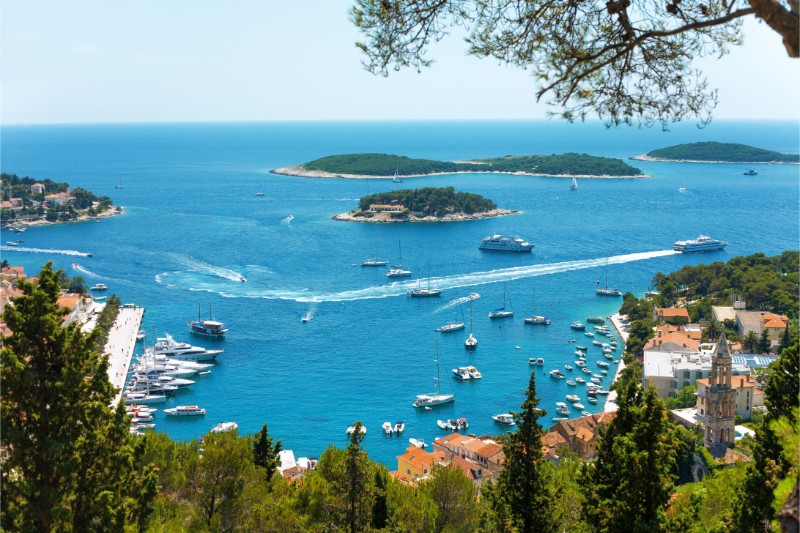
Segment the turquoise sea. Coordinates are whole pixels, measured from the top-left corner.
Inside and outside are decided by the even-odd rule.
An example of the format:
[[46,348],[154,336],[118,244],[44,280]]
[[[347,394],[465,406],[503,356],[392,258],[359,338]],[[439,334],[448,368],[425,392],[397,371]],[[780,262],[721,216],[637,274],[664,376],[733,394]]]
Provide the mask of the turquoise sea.
[[[380,152],[443,160],[497,156],[576,152],[625,159],[657,148],[695,141],[737,142],[788,153],[798,153],[800,130],[795,122],[715,122],[702,130],[691,124],[674,125],[671,130],[626,128],[608,131],[601,123],[465,122],[336,122],[2,126],[2,171],[65,182],[111,197],[126,213],[112,219],[31,229],[21,236],[3,231],[0,243],[23,237],[22,249],[2,248],[2,257],[35,274],[47,260],[92,284],[103,282],[124,301],[145,306],[144,325],[149,335],[171,332],[177,339],[226,349],[214,371],[174,397],[173,405],[197,404],[209,410],[204,419],[176,420],[157,416],[158,429],[177,439],[194,439],[221,421],[237,421],[241,432],[256,432],[264,424],[298,456],[318,456],[329,444],[346,445],[345,428],[359,419],[369,428],[364,444],[371,457],[393,467],[412,436],[429,442],[443,433],[435,424],[438,418],[468,417],[471,433],[490,434],[505,431],[490,416],[520,407],[529,376],[529,357],[544,357],[546,364],[537,371],[537,392],[549,418],[572,387],[548,377],[547,371],[573,362],[575,346],[592,340],[570,330],[571,321],[615,313],[622,299],[595,296],[597,280],[642,295],[656,273],[758,252],[772,255],[799,247],[800,166],[629,162],[654,177],[640,180],[579,180],[579,189],[571,193],[567,179],[496,175],[455,175],[410,179],[399,185],[387,180],[310,179],[275,175],[269,170],[334,154]],[[450,186],[491,197],[500,207],[521,210],[520,215],[461,223],[374,225],[332,221],[332,215],[350,210],[364,194],[404,187]],[[480,344],[473,354],[463,349],[468,330],[444,336],[433,330],[461,313],[469,323],[469,306],[453,303],[473,292],[481,294],[473,303],[473,330]],[[536,244],[532,255],[485,253],[477,248],[482,238],[493,233],[521,236]],[[185,322],[197,316],[199,306],[231,328],[224,342],[189,336]],[[414,395],[434,390],[437,338],[442,390],[456,393],[455,403],[427,412],[413,409]],[[702,233],[730,242],[723,252],[695,255],[673,254],[672,242]],[[373,255],[397,262],[400,242],[404,261],[415,273],[412,279],[391,284],[380,269],[352,266]],[[445,292],[436,299],[410,299],[404,292],[430,274]],[[490,321],[486,314],[502,302],[505,288],[518,315],[512,320]],[[456,383],[450,369],[473,363],[484,374],[481,381]],[[521,319],[533,306],[553,321],[550,327],[525,326]],[[403,437],[382,435],[382,421],[406,421]],[[597,373],[598,348],[589,348],[589,366]],[[310,312],[314,318],[305,324],[299,319]],[[603,408],[583,402],[591,413]],[[743,176],[750,165],[759,175]]]

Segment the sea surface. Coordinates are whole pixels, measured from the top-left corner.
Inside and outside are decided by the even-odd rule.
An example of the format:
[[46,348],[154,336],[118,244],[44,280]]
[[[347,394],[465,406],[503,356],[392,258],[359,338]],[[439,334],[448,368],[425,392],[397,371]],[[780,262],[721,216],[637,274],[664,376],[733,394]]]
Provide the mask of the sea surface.
[[[529,357],[543,357],[546,365],[536,369],[536,388],[548,427],[557,402],[576,390],[546,372],[575,362],[575,344],[589,346],[588,367],[599,373],[600,350],[569,323],[616,312],[622,299],[596,296],[596,284],[615,286],[642,296],[656,273],[758,252],[772,255],[799,247],[800,167],[796,165],[693,164],[629,161],[652,179],[578,179],[578,191],[568,191],[569,179],[500,175],[454,175],[409,179],[398,185],[387,180],[314,179],[274,175],[269,170],[335,154],[378,152],[442,160],[574,152],[625,159],[657,148],[697,141],[737,142],[787,153],[798,153],[800,130],[795,122],[715,122],[702,130],[689,123],[662,129],[607,129],[599,123],[455,121],[451,122],[328,122],[2,126],[2,172],[69,183],[111,198],[126,214],[101,221],[32,228],[22,236],[3,231],[1,255],[34,276],[47,260],[91,285],[102,282],[123,300],[145,306],[144,325],[149,341],[168,332],[179,340],[225,349],[213,371],[173,398],[169,405],[198,404],[209,412],[204,418],[168,419],[159,412],[156,428],[176,439],[192,440],[222,421],[237,421],[241,433],[257,432],[263,424],[298,456],[319,456],[328,445],[346,446],[345,428],[359,419],[369,428],[363,444],[372,458],[394,468],[412,436],[428,443],[443,433],[436,419],[467,417],[471,432],[486,435],[505,431],[490,416],[520,408],[531,370]],[[362,195],[401,188],[449,186],[487,196],[503,208],[519,210],[519,215],[471,222],[379,225],[332,221],[331,216],[353,209]],[[532,254],[487,253],[477,249],[482,238],[494,233],[523,237],[536,245]],[[723,252],[684,255],[672,252],[672,242],[702,234],[730,242]],[[230,331],[222,342],[189,335],[187,322],[199,314],[223,321]],[[435,390],[438,355],[441,391],[456,393],[455,403],[428,411],[412,408],[415,395]],[[403,263],[415,273],[412,279],[390,282],[382,269],[357,266],[368,256],[398,262],[401,248]],[[405,291],[427,282],[446,290],[438,299],[411,299]],[[457,383],[450,369],[471,363],[484,374],[480,381]],[[490,320],[487,312],[502,304],[505,291],[517,315],[511,320]],[[402,437],[382,435],[381,422],[404,420],[407,427]],[[448,335],[434,332],[441,324],[464,317],[466,330]],[[527,326],[522,319],[534,309],[552,320],[551,326]],[[471,326],[480,344],[472,354],[463,347]],[[757,176],[742,175],[749,166],[759,171]],[[24,237],[18,249],[4,244]],[[583,402],[589,413],[603,408]],[[481,296],[468,303],[472,291]]]

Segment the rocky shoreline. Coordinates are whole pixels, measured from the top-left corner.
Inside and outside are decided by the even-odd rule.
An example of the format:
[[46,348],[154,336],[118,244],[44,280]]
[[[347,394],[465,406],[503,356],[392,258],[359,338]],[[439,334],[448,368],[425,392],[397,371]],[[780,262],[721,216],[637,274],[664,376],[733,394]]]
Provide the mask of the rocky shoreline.
[[390,223],[443,222],[457,222],[484,219],[510,215],[519,214],[518,210],[496,209],[479,213],[469,214],[463,213],[453,214],[449,214],[442,217],[430,216],[419,217],[413,215],[409,215],[402,218],[394,218],[388,213],[375,213],[372,217],[357,216],[352,212],[338,214],[332,217],[333,220],[357,222],[376,223]]
[[[542,174],[522,172],[511,172],[489,171],[482,172],[470,171],[464,171],[462,172],[452,172],[406,175],[399,176],[403,179],[421,177],[461,174],[475,174],[479,173],[490,174],[500,174],[537,177],[568,179],[574,178],[589,179],[628,179],[651,178],[652,176],[642,174],[642,175],[615,176],[607,175],[553,174]],[[376,179],[391,180],[394,176],[361,175],[332,173],[324,171],[314,170],[306,170],[300,165],[274,169],[270,171],[274,174],[311,178],[324,178],[328,179],[332,178],[351,179]]]

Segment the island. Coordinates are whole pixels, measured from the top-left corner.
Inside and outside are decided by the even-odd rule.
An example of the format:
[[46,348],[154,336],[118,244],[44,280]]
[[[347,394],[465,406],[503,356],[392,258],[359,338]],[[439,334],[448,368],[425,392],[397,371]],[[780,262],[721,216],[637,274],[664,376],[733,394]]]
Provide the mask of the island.
[[508,155],[501,157],[451,162],[412,158],[391,154],[367,153],[329,156],[302,164],[271,170],[276,174],[320,178],[391,178],[395,176],[406,178],[446,174],[471,173],[506,174],[563,178],[579,177],[584,178],[648,178],[641,170],[631,166],[621,160],[574,153],[555,155],[536,155],[520,156]]
[[455,191],[454,187],[434,188],[408,189],[366,195],[360,199],[358,208],[352,211],[334,216],[334,220],[380,223],[401,222],[434,222],[475,220],[519,213],[514,210],[498,209],[494,202],[477,194]]
[[2,206],[0,210],[0,227],[14,226],[19,227],[98,219],[122,213],[122,209],[113,205],[112,201],[106,196],[99,197],[83,188],[70,189],[69,184],[56,182],[49,179],[38,180],[28,177],[20,177],[14,174],[2,173],[0,177],[2,188]]
[[800,154],[784,154],[777,152],[758,148],[742,144],[713,142],[699,142],[695,143],[682,144],[651,151],[644,155],[630,157],[634,160],[673,162],[703,162],[726,163],[771,163],[794,164],[800,163]]

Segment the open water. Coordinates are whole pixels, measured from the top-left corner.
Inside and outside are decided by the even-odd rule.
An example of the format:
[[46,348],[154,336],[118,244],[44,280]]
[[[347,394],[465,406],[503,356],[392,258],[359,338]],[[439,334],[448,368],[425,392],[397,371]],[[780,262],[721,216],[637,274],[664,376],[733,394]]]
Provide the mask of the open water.
[[[299,456],[317,456],[330,444],[346,446],[345,427],[360,419],[369,429],[364,444],[371,457],[392,467],[412,436],[429,443],[444,432],[435,425],[438,418],[468,417],[471,433],[501,433],[490,415],[519,408],[531,369],[528,358],[543,357],[546,365],[537,370],[537,392],[548,419],[555,415],[555,403],[576,389],[549,377],[547,371],[574,362],[575,343],[589,345],[589,367],[596,373],[601,351],[569,327],[572,321],[615,313],[622,299],[595,296],[597,280],[642,295],[656,273],[758,252],[772,255],[799,247],[800,166],[629,162],[654,178],[634,180],[579,180],[579,190],[570,192],[568,179],[469,174],[410,179],[399,185],[387,180],[308,179],[270,174],[270,170],[334,154],[380,152],[447,161],[493,156],[576,152],[625,159],[657,148],[695,141],[735,142],[796,154],[800,140],[797,122],[716,122],[702,130],[689,123],[671,129],[605,129],[600,123],[520,122],[338,122],[2,126],[2,171],[66,182],[112,198],[126,214],[101,221],[29,229],[23,236],[3,231],[0,242],[25,238],[19,248],[2,247],[2,256],[34,276],[47,260],[92,284],[103,282],[124,301],[145,306],[144,327],[150,337],[169,332],[178,339],[226,350],[211,373],[175,396],[172,405],[197,404],[209,410],[205,418],[168,419],[159,413],[156,428],[177,439],[194,439],[221,421],[235,420],[244,434],[257,431],[267,422],[271,433]],[[521,210],[521,215],[459,223],[375,225],[332,221],[332,215],[353,209],[361,195],[394,189],[448,185],[492,198],[500,207]],[[537,245],[531,255],[487,253],[477,249],[482,238],[493,233],[522,236]],[[199,313],[210,311],[230,329],[225,340],[215,342],[189,335],[185,324]],[[702,233],[730,242],[723,252],[684,255],[672,253],[672,242]],[[420,412],[411,406],[416,395],[435,389],[437,338],[442,391],[456,393],[454,404]],[[353,266],[374,255],[396,263],[401,242],[403,262],[415,272],[412,279],[391,284],[381,268]],[[438,299],[411,299],[404,293],[430,274],[445,293]],[[484,375],[481,381],[456,383],[450,368],[474,363]],[[517,314],[513,320],[489,321],[487,313],[502,303],[505,289]],[[457,304],[473,291],[481,296],[472,302],[473,329],[480,346],[471,354],[463,348],[469,329],[470,304]],[[468,329],[445,336],[433,330],[463,313]],[[532,306],[552,320],[550,327],[522,325]],[[407,424],[403,437],[382,435],[380,423],[401,420]],[[590,413],[603,408],[583,402]],[[309,312],[314,318],[306,324],[299,320]],[[758,176],[742,175],[752,165]]]

